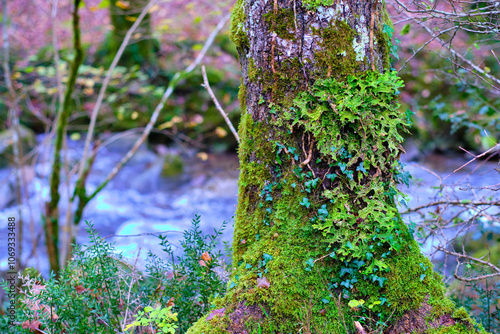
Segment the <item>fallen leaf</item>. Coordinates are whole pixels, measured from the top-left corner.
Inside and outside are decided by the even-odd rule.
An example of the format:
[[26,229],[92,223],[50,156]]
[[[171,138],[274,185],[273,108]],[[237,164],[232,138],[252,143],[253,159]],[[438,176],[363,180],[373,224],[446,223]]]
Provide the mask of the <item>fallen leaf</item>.
[[225,308],[220,308],[222,309],[216,309],[210,312],[206,319],[207,321],[212,319],[215,315],[224,316],[225,310]]
[[257,287],[269,288],[270,287],[270,283],[266,277],[261,277],[263,278],[257,278]]

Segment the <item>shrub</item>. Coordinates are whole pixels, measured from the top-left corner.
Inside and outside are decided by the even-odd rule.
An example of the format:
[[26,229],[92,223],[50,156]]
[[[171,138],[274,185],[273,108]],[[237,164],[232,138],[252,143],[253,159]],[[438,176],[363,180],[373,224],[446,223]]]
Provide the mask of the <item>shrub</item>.
[[[221,269],[225,269],[222,252],[214,250],[226,223],[213,235],[203,236],[200,227],[200,217],[196,216],[192,223],[192,228],[184,233],[184,238],[181,242],[184,253],[174,261],[172,246],[165,237],[160,236],[160,243],[171,260],[164,262],[160,256],[149,253],[149,264],[145,274],[114,252],[113,245],[98,236],[92,224],[87,222],[90,241],[88,246],[75,246],[73,258],[60,273],[59,278],[52,274],[46,280],[29,269],[26,274],[20,276],[21,285],[16,298],[17,310],[14,326],[9,326],[9,319],[4,311],[0,317],[0,333],[30,333],[42,331],[46,333],[112,333],[128,331],[126,333],[143,333],[144,327],[165,333],[182,333],[210,307],[210,299],[214,296],[224,293],[226,276]],[[8,284],[4,281],[1,285],[7,290]]]

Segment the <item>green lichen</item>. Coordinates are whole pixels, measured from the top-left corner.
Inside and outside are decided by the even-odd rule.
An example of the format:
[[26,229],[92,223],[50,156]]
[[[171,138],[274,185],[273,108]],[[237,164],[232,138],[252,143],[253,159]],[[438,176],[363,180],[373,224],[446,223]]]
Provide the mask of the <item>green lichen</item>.
[[230,36],[231,40],[235,43],[238,48],[242,48],[249,45],[249,40],[246,32],[244,27],[245,17],[246,19],[244,6],[245,4],[245,0],[237,0],[231,16]]

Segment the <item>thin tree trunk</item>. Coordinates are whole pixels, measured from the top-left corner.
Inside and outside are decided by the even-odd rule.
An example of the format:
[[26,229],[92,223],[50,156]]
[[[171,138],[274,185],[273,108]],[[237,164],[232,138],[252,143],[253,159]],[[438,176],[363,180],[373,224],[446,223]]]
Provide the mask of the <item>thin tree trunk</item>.
[[74,49],[75,53],[75,57],[71,65],[69,79],[67,85],[62,107],[56,123],[56,134],[54,152],[54,158],[50,180],[50,201],[46,202],[45,223],[44,229],[48,255],[51,269],[57,276],[60,270],[59,247],[59,213],[58,206],[60,198],[59,190],[61,170],[61,153],[68,120],[71,113],[71,102],[79,67],[83,61],[83,50],[80,41],[79,11],[80,0],[74,0],[73,19]]
[[[125,36],[133,24],[149,1],[147,0],[140,0],[124,1],[112,0],[110,4],[110,11],[111,21],[113,28],[110,38],[106,40],[107,55],[104,59],[105,63],[111,63],[115,54],[117,53]],[[148,13],[138,28],[130,45],[126,48],[123,56],[120,60],[119,64],[123,66],[132,66],[138,64],[144,67],[154,65],[156,61],[155,46],[159,43],[152,38],[150,20],[150,16]]]
[[237,210],[233,246],[233,272],[227,295],[214,301],[218,310],[200,319],[187,333],[419,333],[451,326],[456,333],[475,333],[474,326],[464,310],[456,308],[444,295],[445,290],[440,276],[433,271],[431,262],[424,256],[399,215],[396,204],[400,194],[396,187],[398,182],[407,182],[408,175],[399,168],[402,137],[398,132],[409,126],[411,114],[399,111],[397,99],[402,82],[389,68],[389,54],[393,29],[384,4],[378,1],[288,0],[238,0],[233,13],[231,33],[239,51],[244,81],[240,93],[243,114],[240,126],[240,160],[239,201]]

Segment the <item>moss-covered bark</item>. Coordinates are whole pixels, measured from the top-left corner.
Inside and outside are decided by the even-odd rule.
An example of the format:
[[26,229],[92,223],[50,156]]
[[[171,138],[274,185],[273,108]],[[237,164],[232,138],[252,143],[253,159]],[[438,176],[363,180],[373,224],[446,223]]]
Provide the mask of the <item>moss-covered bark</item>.
[[389,68],[389,43],[387,15],[384,4],[374,1],[345,2],[324,0],[294,1],[239,0],[235,6],[231,32],[239,50],[243,79],[240,97],[245,108],[240,125],[241,146],[239,150],[241,169],[233,248],[234,270],[227,295],[214,301],[217,312],[199,320],[187,333],[355,333],[357,324],[367,332],[378,330],[387,333],[474,333],[481,329],[446,298],[443,284],[403,222],[395,205],[400,195],[396,187],[398,182],[406,182],[408,177],[401,169],[398,161],[402,139],[400,134],[409,124],[411,115],[399,110],[397,100],[402,81]]

